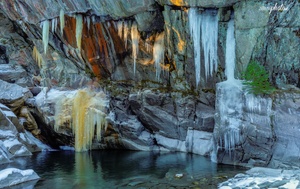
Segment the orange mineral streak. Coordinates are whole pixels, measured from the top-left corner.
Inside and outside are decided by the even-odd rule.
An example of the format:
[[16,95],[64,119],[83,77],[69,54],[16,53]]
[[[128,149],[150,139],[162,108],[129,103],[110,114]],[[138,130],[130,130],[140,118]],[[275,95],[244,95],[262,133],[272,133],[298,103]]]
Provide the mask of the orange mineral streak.
[[184,6],[185,4],[184,0],[170,0],[171,3],[176,6]]
[[[110,26],[112,23],[91,23],[90,27],[89,29],[85,21],[83,25],[81,47],[81,54],[86,63],[96,77],[100,79],[109,77],[112,70],[114,61],[117,59],[116,56],[121,55],[125,52],[124,42],[120,38],[117,32],[114,27]],[[65,19],[64,38],[68,44],[72,46],[73,48],[77,48],[76,37],[76,19],[65,15]]]
[[66,15],[65,16],[65,21],[64,34],[64,38],[67,42],[70,45],[74,48],[78,47],[77,46],[76,39],[76,19],[72,17],[70,17]]

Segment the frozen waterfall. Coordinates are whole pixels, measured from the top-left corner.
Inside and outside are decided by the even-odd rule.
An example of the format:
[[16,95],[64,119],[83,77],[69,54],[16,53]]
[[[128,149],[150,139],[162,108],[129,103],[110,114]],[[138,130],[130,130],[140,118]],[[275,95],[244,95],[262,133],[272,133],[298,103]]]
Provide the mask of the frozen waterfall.
[[202,13],[196,8],[190,8],[188,14],[190,30],[193,39],[194,51],[194,62],[195,66],[196,84],[197,88],[200,82],[201,76],[201,54],[203,50],[204,66],[205,70],[204,71],[206,79],[210,76],[217,70],[218,64],[217,52],[218,28],[218,19],[216,10],[206,10]]
[[228,23],[227,33],[226,40],[226,48],[225,63],[226,61],[225,68],[225,74],[227,78],[227,80],[232,81],[234,80],[235,61],[235,45],[234,28],[234,21],[232,18]]

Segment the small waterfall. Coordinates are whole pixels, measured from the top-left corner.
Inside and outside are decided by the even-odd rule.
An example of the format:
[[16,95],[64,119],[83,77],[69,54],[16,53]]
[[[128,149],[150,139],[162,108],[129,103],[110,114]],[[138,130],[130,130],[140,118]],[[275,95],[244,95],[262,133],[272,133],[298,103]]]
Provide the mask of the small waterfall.
[[197,88],[200,82],[201,76],[201,47],[203,50],[204,64],[206,80],[209,76],[213,76],[213,72],[217,70],[218,63],[217,54],[218,27],[218,19],[216,10],[206,10],[202,13],[196,8],[190,8],[188,14],[190,30],[193,39],[194,51],[194,62],[195,66],[196,84]]
[[228,23],[227,33],[226,40],[226,50],[225,63],[226,61],[225,68],[225,74],[227,78],[227,80],[232,81],[234,80],[235,61],[235,45],[234,28],[234,20],[232,17]]
[[153,56],[155,63],[154,65],[156,70],[156,76],[157,82],[160,78],[161,70],[161,63],[163,63],[164,59],[164,53],[165,49],[164,42],[164,31],[156,36],[154,45],[153,50]]
[[132,48],[132,55],[134,62],[134,76],[136,72],[136,60],[138,55],[139,47],[139,32],[137,26],[137,24],[135,23],[133,23],[131,28],[131,32]]
[[225,73],[227,77],[227,80],[223,82],[217,84],[217,98],[216,105],[218,124],[216,125],[215,132],[219,134],[218,145],[214,150],[212,157],[212,161],[217,162],[217,153],[218,149],[223,148],[226,153],[228,153],[230,158],[232,157],[232,153],[235,149],[235,146],[239,144],[241,141],[240,127],[242,126],[243,108],[243,100],[242,81],[234,79],[235,59],[235,50],[234,27],[234,21],[232,17],[228,24],[226,40],[225,69],[226,67]]

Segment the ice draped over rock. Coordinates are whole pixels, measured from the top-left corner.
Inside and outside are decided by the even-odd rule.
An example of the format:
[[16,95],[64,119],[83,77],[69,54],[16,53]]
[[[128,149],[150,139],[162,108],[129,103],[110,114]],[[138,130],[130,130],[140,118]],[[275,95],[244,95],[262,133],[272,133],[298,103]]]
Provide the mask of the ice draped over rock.
[[92,149],[92,144],[93,140],[101,141],[102,130],[106,131],[107,125],[106,118],[106,114],[105,110],[108,105],[108,101],[106,99],[106,95],[102,92],[96,92],[86,89],[84,90],[73,91],[71,94],[66,93],[66,95],[56,94],[59,100],[56,104],[55,117],[55,130],[59,132],[61,127],[68,127],[72,130],[75,137],[75,150],[79,152],[82,151],[86,151]]

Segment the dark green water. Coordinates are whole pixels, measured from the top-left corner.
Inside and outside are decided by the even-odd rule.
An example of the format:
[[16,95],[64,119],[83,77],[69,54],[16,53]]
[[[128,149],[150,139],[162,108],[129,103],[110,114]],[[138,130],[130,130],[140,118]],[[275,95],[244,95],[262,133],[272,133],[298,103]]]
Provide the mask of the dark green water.
[[[34,188],[47,189],[74,189],[113,188],[203,188],[217,188],[217,184],[226,180],[239,172],[245,172],[244,168],[225,165],[218,165],[212,162],[208,159],[204,157],[196,155],[183,153],[164,153],[146,152],[124,151],[97,151],[81,153],[76,153],[72,151],[55,151],[51,152],[43,152],[35,154],[31,157],[21,158],[17,159],[16,163],[9,165],[5,167],[14,167],[22,169],[33,169],[42,178],[36,183]],[[183,174],[183,178],[176,178],[175,174]]]

